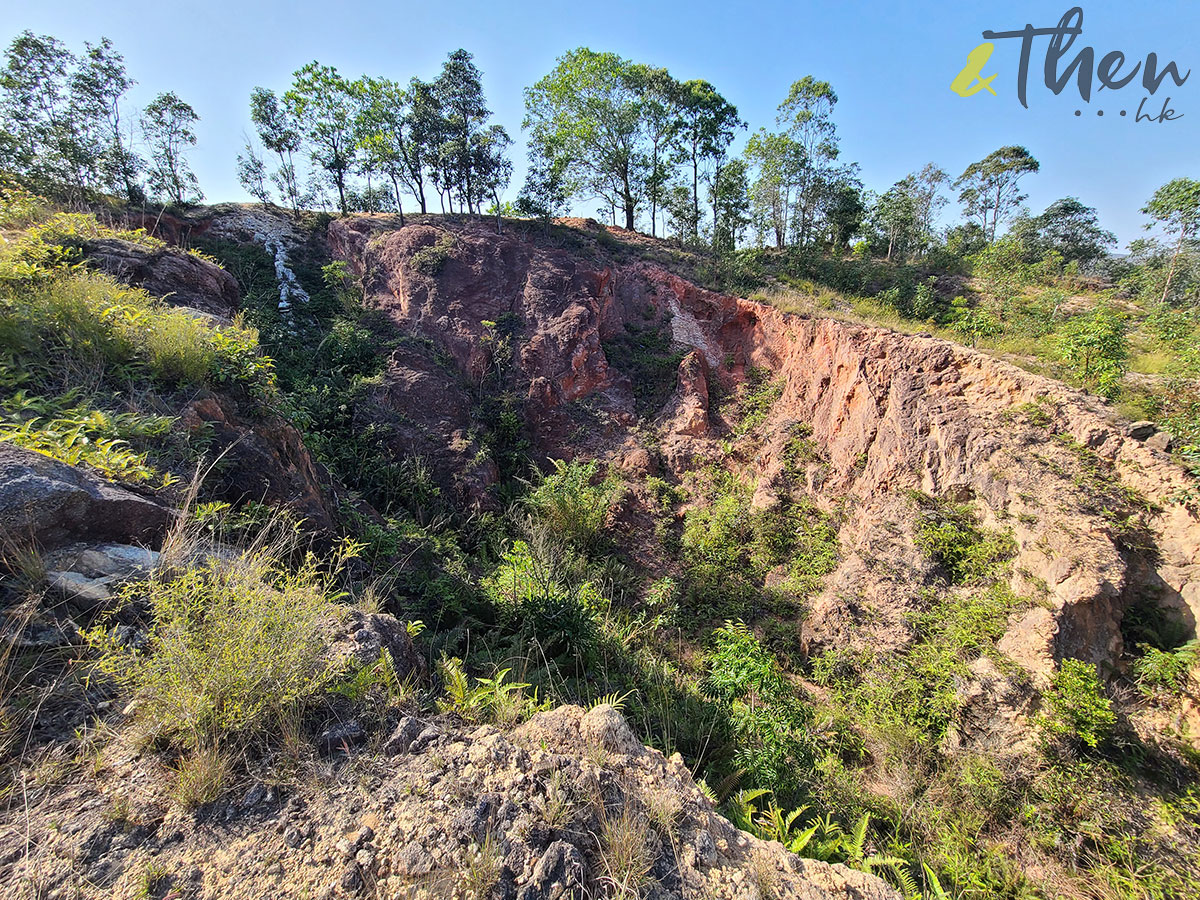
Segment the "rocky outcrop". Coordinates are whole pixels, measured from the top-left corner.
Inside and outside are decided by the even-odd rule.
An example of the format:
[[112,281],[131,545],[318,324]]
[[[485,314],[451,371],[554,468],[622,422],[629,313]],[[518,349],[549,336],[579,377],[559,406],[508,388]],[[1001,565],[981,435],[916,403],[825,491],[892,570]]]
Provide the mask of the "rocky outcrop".
[[[43,798],[37,784],[22,828],[0,832],[0,876],[15,898],[47,896],[68,888],[80,898],[134,895],[152,871],[161,895],[209,897],[379,897],[543,900],[623,895],[614,885],[662,900],[702,897],[724,900],[776,897],[791,900],[894,900],[900,896],[873,875],[800,857],[740,831],[718,815],[678,756],[669,758],[640,744],[618,711],[603,705],[588,711],[566,706],[538,715],[514,730],[467,725],[451,717],[404,716],[376,756],[345,743],[332,749],[340,773],[314,792],[306,779],[284,787],[251,783],[230,799],[195,815],[162,808],[154,802],[154,778],[127,779],[131,769],[146,763],[116,749],[103,762],[101,782],[58,785]],[[121,791],[120,814],[104,794],[110,784]]]
[[134,243],[117,239],[104,239],[89,242],[85,248],[85,257],[88,264],[132,286],[139,287],[175,306],[190,308],[226,321],[232,319],[240,306],[240,290],[233,276],[215,264],[199,257],[174,248],[156,250]]
[[173,518],[173,512],[155,500],[127,490],[85,470],[59,462],[43,455],[0,442],[0,531],[6,544],[16,547],[32,546],[51,548],[74,539],[156,545]]
[[333,517],[330,495],[324,486],[330,481],[319,469],[298,431],[278,415],[269,415],[249,422],[234,400],[220,395],[209,395],[190,402],[180,415],[180,428],[209,440],[208,455],[214,466],[205,481],[205,494],[236,504],[252,501],[286,507],[304,521],[306,530],[325,531],[332,527]]
[[[767,371],[781,386],[746,468],[760,483],[754,502],[769,502],[769,489],[785,469],[783,436],[799,423],[809,429],[824,461],[806,475],[813,498],[831,508],[836,498],[852,498],[852,511],[840,535],[844,559],[804,630],[812,649],[838,644],[852,631],[870,643],[896,646],[908,638],[904,621],[920,582],[933,576],[912,546],[909,489],[972,502],[987,526],[1011,531],[1017,545],[1012,588],[1038,601],[1013,622],[1000,648],[1043,684],[1058,658],[1074,655],[1112,668],[1121,658],[1120,620],[1133,597],[1148,593],[1192,627],[1200,616],[1200,520],[1176,499],[1190,484],[1158,445],[1137,439],[1100,401],[951,342],[840,321],[787,315],[769,306],[703,289],[655,264],[620,259],[592,244],[567,250],[532,233],[497,235],[484,225],[394,227],[391,221],[362,217],[332,223],[330,245],[368,281],[370,300],[395,323],[447,355],[453,374],[426,370],[423,396],[435,396],[439,379],[451,410],[463,388],[498,376],[503,387],[525,397],[524,412],[532,441],[548,456],[597,455],[626,471],[649,471],[631,461],[638,444],[678,475],[699,461],[714,462],[732,430],[708,399],[714,385],[728,394],[752,367]],[[685,354],[666,404],[650,418],[658,427],[657,444],[636,429],[635,372],[615,369],[606,351],[607,342],[656,329],[669,335],[672,349]],[[499,359],[496,323],[508,321],[512,359]],[[404,392],[385,384],[379,396],[393,395],[396,413],[408,413]]]

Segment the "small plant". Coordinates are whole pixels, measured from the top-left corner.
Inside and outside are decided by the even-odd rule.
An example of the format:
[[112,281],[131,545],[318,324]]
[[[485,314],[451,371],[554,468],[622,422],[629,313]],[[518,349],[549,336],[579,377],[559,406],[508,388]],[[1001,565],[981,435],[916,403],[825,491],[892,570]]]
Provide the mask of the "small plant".
[[1095,665],[1067,657],[1061,663],[1043,697],[1045,709],[1039,723],[1043,735],[1046,739],[1064,741],[1070,746],[1081,746],[1094,751],[1111,736],[1116,720],[1111,701],[1104,694]]
[[1133,663],[1132,668],[1140,690],[1150,696],[1160,691],[1176,693],[1182,690],[1187,684],[1192,670],[1200,656],[1200,639],[1192,639],[1174,649],[1164,650],[1148,644],[1140,644],[1138,648],[1142,654]]
[[444,232],[435,243],[412,254],[410,261],[411,266],[422,274],[431,277],[437,276],[442,270],[445,264],[452,256],[457,242],[455,236],[449,232]]
[[1016,553],[1016,544],[1010,534],[980,528],[974,513],[969,506],[952,504],[918,497],[918,501],[926,508],[916,528],[915,539],[916,546],[944,569],[954,584],[976,583],[998,575],[1003,565]]
[[584,463],[553,460],[554,472],[544,476],[525,501],[548,527],[579,549],[585,551],[594,550],[597,546],[610,511],[619,499],[623,490],[619,479],[612,473],[597,482],[599,463],[595,461]]
[[609,897],[640,898],[643,890],[650,882],[653,859],[649,847],[649,831],[646,821],[627,806],[614,816],[606,813],[603,818],[599,840],[600,851],[599,856],[603,882],[609,890]]
[[[327,626],[338,614],[331,577],[311,554],[297,570],[284,564],[295,543],[292,532],[284,530],[229,559],[196,560],[194,553],[173,554],[164,549],[167,562],[152,580],[126,587],[126,600],[147,603],[151,617],[146,653],[116,643],[102,626],[89,633],[89,641],[101,652],[96,667],[140,699],[139,714],[152,731],[189,750],[278,732],[279,723],[293,710],[323,690],[336,674],[326,656]],[[334,561],[334,571],[355,553],[353,546],[345,546]],[[188,561],[183,568],[173,568],[176,555]]]
[[511,669],[503,669],[492,678],[478,678],[472,687],[459,659],[443,657],[438,667],[446,695],[438,701],[438,708],[445,712],[453,712],[470,721],[489,721],[503,725],[514,725],[547,706],[537,700],[536,693],[532,696],[524,694],[529,684],[506,681]]
[[174,781],[171,792],[172,798],[185,809],[195,808],[217,800],[226,788],[232,773],[232,763],[228,753],[215,743],[196,747],[185,754],[177,763],[174,772]]

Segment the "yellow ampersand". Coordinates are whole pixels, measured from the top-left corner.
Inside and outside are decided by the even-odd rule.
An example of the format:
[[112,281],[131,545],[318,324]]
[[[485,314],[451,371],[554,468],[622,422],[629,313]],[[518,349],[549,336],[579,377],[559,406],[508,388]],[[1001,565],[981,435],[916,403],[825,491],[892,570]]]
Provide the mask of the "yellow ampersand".
[[950,86],[951,90],[963,97],[970,97],[985,88],[995,96],[996,92],[990,83],[997,77],[996,73],[984,79],[980,77],[982,68],[986,64],[994,49],[994,43],[984,42],[969,52],[967,64],[954,79]]

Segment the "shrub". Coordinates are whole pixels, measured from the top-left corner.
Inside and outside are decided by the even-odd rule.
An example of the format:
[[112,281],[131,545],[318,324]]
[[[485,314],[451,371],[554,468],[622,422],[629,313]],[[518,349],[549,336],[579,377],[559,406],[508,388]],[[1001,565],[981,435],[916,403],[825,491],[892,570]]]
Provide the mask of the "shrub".
[[586,463],[553,460],[554,471],[543,477],[525,501],[551,530],[579,549],[586,552],[596,549],[609,514],[622,492],[622,486],[616,475],[610,472],[603,480],[597,481],[599,463],[594,460]]
[[422,274],[432,277],[439,274],[447,261],[452,257],[456,242],[455,236],[449,232],[445,232],[439,238],[436,243],[415,252],[410,259],[411,266]]
[[[139,702],[138,713],[152,731],[185,748],[215,747],[229,740],[247,740],[276,733],[284,720],[316,695],[337,674],[326,656],[327,626],[339,613],[331,577],[310,553],[298,570],[291,570],[284,564],[293,542],[286,535],[273,542],[262,541],[231,559],[209,558],[192,562],[126,589],[127,600],[147,603],[151,618],[145,653],[118,643],[101,627],[90,633],[89,640],[102,651],[96,666],[134,694]],[[339,555],[339,564],[354,554],[350,545]]]
[[1158,690],[1173,692],[1179,692],[1186,686],[1192,669],[1200,655],[1200,640],[1193,639],[1176,648],[1165,650],[1146,644],[1138,645],[1142,655],[1133,662],[1132,669],[1139,687],[1144,693],[1151,694]]
[[952,504],[921,497],[917,499],[925,508],[916,528],[914,538],[916,546],[945,570],[954,584],[975,583],[995,576],[1016,551],[1016,545],[1010,534],[980,528],[970,506]]
[[1039,724],[1045,738],[1064,740],[1070,745],[1083,745],[1092,750],[1097,749],[1112,733],[1116,721],[1111,701],[1105,696],[1095,665],[1067,657],[1062,661],[1043,697],[1045,708]]

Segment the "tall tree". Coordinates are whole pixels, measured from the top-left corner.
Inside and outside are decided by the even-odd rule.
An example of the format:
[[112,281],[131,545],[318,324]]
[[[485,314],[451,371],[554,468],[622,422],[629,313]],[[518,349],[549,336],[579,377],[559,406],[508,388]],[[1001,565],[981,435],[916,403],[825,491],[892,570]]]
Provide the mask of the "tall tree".
[[[692,219],[692,236],[697,238],[700,219],[699,196],[700,169],[707,162],[718,168],[735,136],[738,129],[744,127],[736,108],[717,92],[709,82],[702,80],[692,80],[679,85],[679,135],[684,159],[691,169]],[[714,178],[720,173],[714,172]]]
[[1176,178],[1157,189],[1142,211],[1155,221],[1145,227],[1150,228],[1156,223],[1178,233],[1164,285],[1161,301],[1165,303],[1168,298],[1180,255],[1188,241],[1195,236],[1200,225],[1200,181],[1188,178]]
[[502,207],[501,195],[510,183],[514,167],[507,151],[513,142],[502,125],[493,124],[473,139],[472,168],[474,172],[474,182],[481,198],[486,197],[491,199],[496,210],[497,233],[502,231],[501,211]]
[[897,252],[904,253],[909,249],[918,233],[918,211],[912,196],[902,181],[895,185],[877,199],[872,212],[872,220],[875,226],[882,234],[887,246],[886,259],[890,261]]
[[645,127],[643,70],[613,53],[599,53],[581,47],[560,56],[553,71],[525,91],[526,114],[523,127],[531,129],[529,142],[534,151],[551,165],[561,166],[569,195],[597,197],[623,211],[626,229],[635,229],[638,208],[643,196],[649,162],[644,149]]
[[102,38],[99,44],[84,43],[86,51],[71,79],[74,112],[78,120],[93,130],[99,154],[101,184],[105,189],[122,192],[130,202],[140,200],[143,193],[137,177],[145,164],[134,151],[132,134],[125,136],[121,113],[121,99],[135,83],[126,72],[123,56],[115,50],[109,38]]
[[995,240],[1000,223],[1006,221],[1026,198],[1020,191],[1019,182],[1027,174],[1037,172],[1041,166],[1025,147],[1017,146],[1005,146],[993,152],[983,159],[971,164],[954,183],[954,187],[960,191],[959,198],[967,218],[977,218],[990,241]]
[[681,87],[666,69],[643,66],[641,75],[644,89],[642,103],[650,149],[646,188],[646,196],[650,206],[651,235],[657,235],[657,218],[671,175],[673,151],[683,123],[680,116],[680,101]]
[[190,168],[186,156],[188,148],[196,144],[196,136],[192,127],[200,119],[192,107],[171,91],[159,95],[144,109],[141,121],[144,138],[150,151],[149,184],[152,191],[176,204],[182,204],[203,199],[196,177]]
[[828,228],[830,244],[835,253],[847,248],[852,237],[860,230],[866,212],[861,184],[855,176],[848,174],[832,183],[828,202],[825,213],[825,221]]
[[308,143],[313,162],[325,172],[338,193],[340,210],[344,215],[348,210],[346,196],[346,179],[354,164],[355,147],[353,130],[356,108],[354,87],[333,68],[313,61],[294,73],[293,87],[285,93],[283,98],[287,111],[299,124],[301,132]]
[[714,177],[712,190],[713,222],[713,249],[719,253],[729,253],[736,249],[746,228],[750,222],[750,202],[748,172],[746,162],[741,159],[733,159],[718,170]]
[[799,243],[805,246],[809,241],[818,202],[838,153],[838,139],[832,114],[839,99],[828,82],[818,80],[808,75],[792,84],[787,97],[778,107],[777,124],[785,126],[787,135],[798,144],[803,152],[803,164],[798,174],[795,203],[798,220],[797,231]]
[[387,79],[364,77],[358,81],[356,91],[361,102],[355,121],[355,135],[357,146],[370,167],[385,174],[392,184],[394,201],[401,225],[405,224],[400,184],[407,182],[408,172],[405,160],[407,137],[406,133],[405,96],[401,86]]
[[251,117],[263,146],[279,158],[279,168],[269,176],[277,187],[285,202],[298,214],[301,201],[301,193],[293,155],[301,148],[302,139],[298,128],[284,105],[273,91],[256,86],[251,95]]
[[4,130],[10,135],[11,155],[17,169],[47,190],[66,188],[74,200],[82,199],[89,173],[95,172],[95,154],[90,153],[71,108],[70,71],[77,61],[61,42],[48,35],[35,35],[27,29],[13,40],[6,53],[5,67],[0,72],[0,89],[3,93]]
[[783,248],[787,241],[789,220],[795,196],[804,183],[803,179],[808,166],[804,147],[785,133],[770,133],[762,129],[752,135],[745,149],[745,158],[758,172],[750,190],[755,219],[760,235],[770,230],[774,233],[776,248]]
[[465,203],[467,213],[475,213],[481,196],[476,160],[480,151],[479,144],[488,142],[482,136],[486,122],[491,114],[485,103],[480,70],[474,65],[472,55],[460,48],[449,55],[434,85],[434,91],[439,101],[443,123],[443,141],[440,148],[443,170],[460,196],[460,206]]
[[1057,252],[1067,262],[1093,263],[1106,255],[1109,249],[1117,244],[1116,236],[1100,226],[1096,209],[1085,205],[1075,197],[1067,197],[1055,201],[1032,220],[1038,252],[1044,254],[1050,251]]

